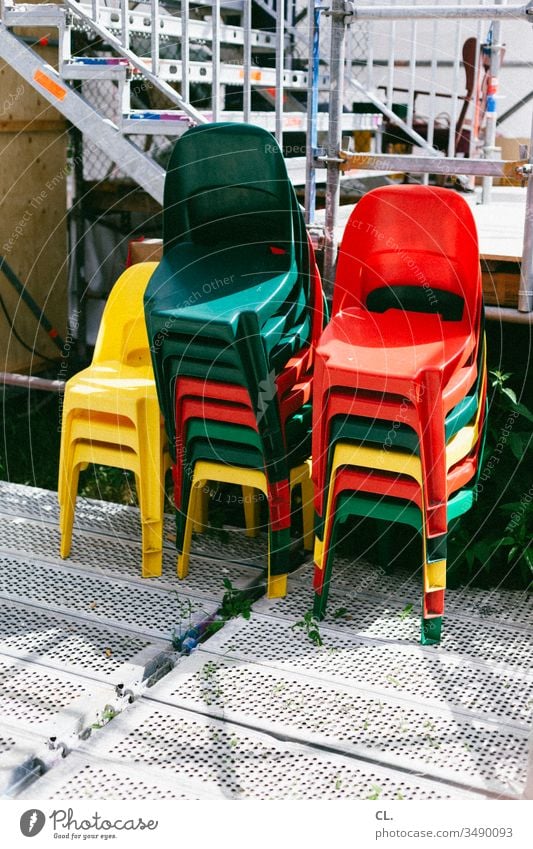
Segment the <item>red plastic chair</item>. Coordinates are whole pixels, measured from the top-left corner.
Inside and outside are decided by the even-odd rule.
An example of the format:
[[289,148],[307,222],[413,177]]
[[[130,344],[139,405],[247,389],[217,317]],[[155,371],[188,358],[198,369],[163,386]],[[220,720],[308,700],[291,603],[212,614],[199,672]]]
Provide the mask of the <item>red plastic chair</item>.
[[[176,391],[176,412],[177,434],[185,433],[186,422],[190,418],[209,419],[244,425],[258,431],[256,416],[252,409],[249,396],[245,388],[230,384],[217,383],[194,378],[179,378]],[[279,401],[282,425],[285,425],[287,418],[309,401],[311,396],[311,380],[309,377],[306,382],[298,384],[288,391]],[[176,448],[176,461],[174,469],[175,501],[177,509],[181,509],[181,499],[183,475],[183,454],[178,436]],[[290,522],[290,509],[281,508],[286,521]],[[276,530],[279,524],[274,517],[273,524]],[[280,486],[282,493],[288,492],[287,488]]]
[[[323,466],[319,465],[327,446],[323,415],[325,395],[335,386],[367,393],[370,405],[379,408],[383,394],[396,396],[396,419],[403,421],[404,398],[412,404],[419,434],[425,482],[427,536],[437,536],[446,532],[445,424],[445,393],[451,381],[465,378],[465,369],[472,368],[470,386],[475,378],[482,302],[478,244],[472,213],[463,198],[446,190],[422,186],[391,186],[369,192],[355,207],[345,229],[336,274],[332,321],[321,336],[315,359],[313,461],[319,463],[315,480],[319,491],[323,482]],[[451,321],[440,317],[450,303],[457,313],[457,301],[462,309]]]

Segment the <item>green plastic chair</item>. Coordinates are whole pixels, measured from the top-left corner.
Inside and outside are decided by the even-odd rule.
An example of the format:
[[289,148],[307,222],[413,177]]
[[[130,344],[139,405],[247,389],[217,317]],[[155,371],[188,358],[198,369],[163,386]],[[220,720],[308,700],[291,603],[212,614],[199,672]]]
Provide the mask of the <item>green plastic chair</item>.
[[[156,379],[171,447],[174,443],[172,401],[167,398],[173,378],[180,372],[200,376],[199,357],[189,365],[180,360],[174,373],[161,373],[159,366],[177,326],[181,337],[194,336],[208,328],[210,339],[234,344],[244,365],[241,381],[236,373],[210,373],[214,380],[234,380],[250,388],[252,400],[269,380],[273,368],[268,356],[283,339],[281,361],[276,357],[276,368],[283,367],[283,355],[289,359],[296,346],[290,344],[291,334],[309,302],[308,247],[302,217],[286,173],[284,160],[271,136],[259,128],[231,124],[194,128],[177,141],[170,163],[165,186],[163,259],[148,286],[145,301],[148,329],[152,344]],[[275,405],[270,405],[260,424],[269,450],[280,444]],[[309,319],[304,331],[298,326],[299,341],[305,342],[311,329]],[[277,457],[276,474],[285,474],[281,457]]]

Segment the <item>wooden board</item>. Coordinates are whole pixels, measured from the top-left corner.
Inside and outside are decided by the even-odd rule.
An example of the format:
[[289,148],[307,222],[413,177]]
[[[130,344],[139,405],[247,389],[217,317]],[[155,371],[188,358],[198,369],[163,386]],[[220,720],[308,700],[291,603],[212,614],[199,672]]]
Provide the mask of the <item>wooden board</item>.
[[[66,332],[67,304],[67,275],[66,164],[67,131],[65,118],[46,101],[44,97],[3,62],[0,66],[0,251],[33,297],[62,335]],[[16,331],[29,347],[57,360],[59,353],[28,308],[0,273],[0,291]],[[24,348],[16,339],[3,312],[0,316],[0,362],[2,371],[39,371],[44,361]],[[16,28],[16,34],[37,41],[44,36],[57,40],[57,30]],[[33,49],[52,66],[57,66],[57,48],[33,45]]]
[[[67,310],[66,143],[65,135],[51,132],[0,134],[0,250],[17,275],[60,332],[64,336]],[[4,277],[0,274],[0,292],[18,333],[30,347],[54,358],[58,357],[58,350],[37,323],[35,318]],[[4,314],[0,318],[0,357],[1,371],[37,371],[41,363],[20,345],[13,335]]]
[[482,261],[482,280],[484,300],[487,305],[516,308],[518,301],[518,293],[520,281],[520,263],[507,261]]

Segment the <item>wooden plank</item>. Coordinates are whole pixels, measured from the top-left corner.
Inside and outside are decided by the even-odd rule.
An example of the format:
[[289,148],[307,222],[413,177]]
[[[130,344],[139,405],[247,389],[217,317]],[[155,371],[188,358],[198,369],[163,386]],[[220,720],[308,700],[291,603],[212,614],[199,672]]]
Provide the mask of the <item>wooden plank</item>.
[[482,277],[483,293],[485,304],[506,307],[516,308],[520,281],[520,263],[509,261],[482,261]]
[[[44,310],[61,335],[65,336],[67,303],[66,149],[66,134],[48,133],[4,134],[0,134],[0,250],[33,297]],[[49,357],[58,358],[58,350],[38,324],[31,312],[2,276],[0,286],[5,305],[17,332],[31,349],[36,349]],[[39,366],[41,361],[24,348],[15,338],[5,316],[0,314],[0,355],[4,371],[35,371]]]
[[[31,86],[7,64],[3,63],[0,66],[0,121],[5,122],[13,121],[22,122],[27,122],[32,120],[61,122],[62,127],[66,129],[66,121],[56,109],[51,106],[43,95]],[[48,47],[36,47],[35,51],[52,66],[57,65],[57,49]]]
[[[66,331],[67,303],[67,271],[66,166],[67,124],[63,116],[47,102],[45,98],[7,65],[2,63],[0,71],[0,251],[64,338]],[[1,275],[0,288],[8,312],[19,335],[30,347],[56,360],[60,354],[27,307]],[[4,314],[0,318],[0,354],[3,371],[38,371],[43,361],[26,350],[15,338]],[[39,42],[46,39],[57,40],[57,30],[46,31],[41,28],[18,27],[14,32],[33,41],[32,48],[51,66],[57,68],[58,49]],[[38,3],[47,0],[32,0]]]
[[39,132],[51,132],[60,133],[65,130],[65,120],[35,120],[23,121],[14,120],[4,121],[0,121],[0,133],[9,133],[30,132],[34,133]]

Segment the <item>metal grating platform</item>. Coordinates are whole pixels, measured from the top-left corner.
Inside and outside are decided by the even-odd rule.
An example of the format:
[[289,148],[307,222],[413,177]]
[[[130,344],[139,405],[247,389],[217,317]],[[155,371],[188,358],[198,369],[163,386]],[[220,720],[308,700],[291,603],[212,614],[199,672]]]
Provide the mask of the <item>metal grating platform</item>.
[[[195,557],[186,581],[178,581],[176,574],[176,555],[175,548],[163,550],[163,576],[144,580],[141,575],[141,546],[138,542],[83,530],[74,532],[71,553],[65,565],[71,565],[86,571],[138,582],[144,587],[148,586],[176,590],[211,600],[219,601],[223,591],[223,578],[228,576],[237,587],[242,588],[262,582],[262,574],[259,570],[225,561],[214,568],[213,562],[205,563],[205,557]],[[58,525],[33,519],[8,517],[0,512],[0,552],[22,554],[47,562],[57,563],[60,542]]]
[[[529,669],[533,645],[532,601],[520,593],[463,589],[448,592],[443,638],[440,647],[419,646],[420,573],[397,568],[390,576],[366,562],[336,561],[327,619],[319,627],[325,645],[316,648],[296,624],[312,606],[311,566],[303,566],[290,577],[287,599],[256,601],[249,621],[234,620],[171,671],[170,637],[212,614],[222,599],[224,577],[240,588],[261,585],[264,571],[248,564],[264,562],[264,539],[247,539],[242,531],[198,536],[189,579],[176,581],[171,522],[168,526],[163,577],[144,581],[140,576],[139,518],[134,508],[80,499],[72,558],[59,560],[56,494],[2,483],[0,495],[0,791],[23,798],[255,799],[374,799],[517,798],[523,793],[528,769],[528,740],[533,718],[533,675]],[[68,738],[68,757],[46,756],[46,739],[52,733]],[[137,701],[119,698],[119,714],[105,725],[105,705],[117,706],[116,685],[130,688]],[[153,674],[163,676],[153,687],[145,687]],[[22,786],[45,770],[25,791]]]
[[0,599],[0,652],[5,655],[38,663],[49,668],[72,672],[100,681],[111,681],[129,686],[142,680],[152,673],[160,655],[168,650],[168,643],[151,641],[123,631],[107,627],[71,616],[38,609],[30,605]]
[[533,723],[533,673],[528,670],[520,673],[503,666],[493,667],[430,647],[380,642],[338,633],[320,625],[323,647],[314,646],[300,628],[295,629],[287,620],[266,619],[261,614],[254,614],[249,622],[232,621],[202,648],[209,653],[305,675],[315,679],[364,689],[380,697],[399,696],[414,702],[446,708],[492,722],[509,722],[527,731]]
[[40,776],[42,765],[38,755],[43,751],[44,738],[25,733],[21,734],[18,730],[0,728],[0,797],[5,797],[17,794],[24,789],[26,785],[31,783]]
[[62,764],[57,766],[37,782],[32,784],[26,791],[18,795],[18,799],[73,800],[86,799],[97,800],[101,799],[112,800],[194,800],[211,798],[216,799],[224,798],[223,794],[212,793],[204,786],[198,786],[189,778],[181,782],[173,776],[147,774],[143,768],[132,764],[123,765],[115,761],[107,761],[100,757],[93,757],[84,754],[72,753]]
[[462,715],[459,711],[397,696],[378,694],[361,686],[328,682],[314,677],[212,654],[206,651],[198,653],[180,665],[147,694],[146,698],[211,715],[310,745],[331,750],[392,768],[413,771],[434,779],[471,789],[507,796],[519,796],[525,784],[527,759],[527,732],[518,724]]
[[[113,793],[113,785],[108,784],[115,769],[127,768],[130,779],[159,789],[170,782],[203,789],[201,798],[217,796],[232,799],[411,799],[472,798],[473,794],[458,791],[407,773],[401,773],[336,754],[280,740],[269,735],[166,705],[150,704],[144,699],[115,720],[81,747],[83,754],[96,759],[105,776],[99,795]],[[34,784],[26,798],[49,798],[53,792],[60,798],[68,798],[70,786],[78,788],[83,781],[86,762],[78,753],[66,780],[60,786],[51,772]]]
[[[101,726],[109,717],[108,705],[118,711],[127,707],[127,699],[117,696],[116,688],[137,694],[151,676],[163,674],[172,664],[170,639],[212,616],[222,600],[225,576],[237,587],[255,586],[263,575],[258,569],[194,557],[189,581],[177,582],[174,549],[168,543],[162,579],[146,580],[141,579],[138,510],[84,499],[77,516],[82,519],[74,535],[73,557],[63,562],[59,557],[57,494],[1,482],[0,493],[0,732],[10,761],[5,768],[0,764],[0,793],[11,796],[29,777],[35,777],[34,760],[47,765],[58,758],[46,745],[50,736],[65,742],[67,749],[94,725]],[[34,743],[28,748],[17,743],[19,733],[29,734]]]
[[[497,590],[485,591],[467,588],[446,591],[446,611],[440,648],[481,662],[505,666],[510,669],[528,671],[533,650],[533,599],[523,593]],[[419,643],[421,589],[417,581],[411,590],[396,589],[398,584],[407,586],[408,573],[387,576],[374,566],[350,564],[354,577],[353,587],[348,580],[332,582],[324,625],[329,629],[361,637],[389,642],[405,641],[415,645]],[[289,591],[286,598],[273,601],[262,599],[253,608],[258,612],[296,622],[307,611],[312,609],[314,595],[311,588],[312,568],[304,568],[289,578]],[[519,622],[512,621],[514,603],[514,614]],[[379,579],[379,592],[375,583]]]
[[16,601],[24,598],[41,608],[71,613],[113,627],[122,627],[143,636],[159,639],[170,639],[174,630],[179,631],[185,627],[204,620],[217,609],[217,604],[179,592],[167,590],[95,573],[91,574],[64,564],[46,563],[20,556],[0,554],[0,597]]
[[83,733],[93,724],[98,722],[106,705],[114,700],[115,690],[109,685],[86,682],[82,678],[52,670],[37,665],[14,660],[0,656],[0,723],[4,729],[9,728],[37,732],[47,737],[61,738]]
[[[120,538],[131,542],[140,542],[140,516],[138,508],[78,497],[76,507],[73,543],[75,548],[77,532],[85,532],[115,539]],[[254,538],[247,538],[243,530],[230,528],[221,532],[193,536],[192,552],[203,557],[223,559],[233,565],[242,564],[264,568],[266,563],[267,545],[266,533]],[[56,493],[37,488],[31,488],[32,496],[28,497],[28,487],[0,481],[0,514],[19,518],[50,525],[57,534],[59,511]],[[171,576],[175,575],[175,524],[173,515],[165,514],[164,545],[170,554],[166,562],[171,564]]]

